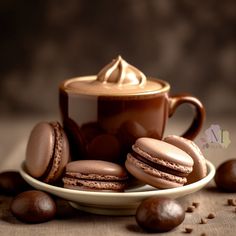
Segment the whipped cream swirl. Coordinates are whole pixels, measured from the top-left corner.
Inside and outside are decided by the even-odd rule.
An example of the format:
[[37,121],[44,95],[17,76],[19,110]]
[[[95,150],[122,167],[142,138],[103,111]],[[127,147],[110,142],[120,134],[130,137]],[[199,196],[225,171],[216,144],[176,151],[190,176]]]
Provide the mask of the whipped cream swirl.
[[123,60],[121,56],[119,56],[107,65],[98,73],[97,78],[96,80],[103,83],[104,84],[113,83],[111,84],[116,84],[119,86],[125,85],[140,86],[144,86],[146,83],[146,76],[139,70],[135,67],[129,64],[124,60]]

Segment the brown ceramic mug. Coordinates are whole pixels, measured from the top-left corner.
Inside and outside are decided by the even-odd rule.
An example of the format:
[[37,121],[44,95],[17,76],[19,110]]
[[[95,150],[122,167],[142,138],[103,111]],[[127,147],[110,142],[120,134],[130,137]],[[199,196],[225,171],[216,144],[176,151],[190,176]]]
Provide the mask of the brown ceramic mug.
[[[148,81],[153,89],[149,89],[148,86],[143,89],[133,90],[125,90],[122,86],[117,89],[110,88],[107,83],[101,85],[107,88],[101,90],[97,80],[97,76],[86,76],[67,80],[62,83],[59,90],[60,96],[60,105],[62,121],[70,143],[72,158],[73,160],[82,159],[98,159],[120,163],[124,163],[126,156],[135,140],[140,137],[150,137],[158,139],[162,139],[168,118],[173,115],[177,107],[184,103],[191,104],[195,111],[193,122],[182,136],[190,139],[194,139],[201,129],[205,115],[205,111],[201,102],[196,98],[190,95],[169,96],[170,86],[167,82],[162,80],[149,78]],[[94,90],[89,88],[91,87],[83,84],[96,85]]]

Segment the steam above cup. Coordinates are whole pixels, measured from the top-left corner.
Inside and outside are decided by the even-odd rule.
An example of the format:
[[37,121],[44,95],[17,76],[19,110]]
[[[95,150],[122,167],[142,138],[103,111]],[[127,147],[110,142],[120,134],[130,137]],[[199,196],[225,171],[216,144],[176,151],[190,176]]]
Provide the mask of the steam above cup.
[[176,108],[183,103],[188,103],[192,104],[195,110],[195,115],[192,124],[183,136],[190,139],[195,138],[202,126],[205,115],[205,111],[200,101],[196,98],[189,95],[180,95],[172,97],[169,96],[170,85],[165,81],[148,77],[135,67],[129,64],[119,56],[107,65],[96,75],[79,77],[70,79],[63,81],[59,88],[61,117],[70,143],[72,156],[73,160],[84,159],[96,159],[110,161],[122,164],[124,163],[126,156],[135,140],[140,137],[150,137],[162,139],[168,117],[172,116]]

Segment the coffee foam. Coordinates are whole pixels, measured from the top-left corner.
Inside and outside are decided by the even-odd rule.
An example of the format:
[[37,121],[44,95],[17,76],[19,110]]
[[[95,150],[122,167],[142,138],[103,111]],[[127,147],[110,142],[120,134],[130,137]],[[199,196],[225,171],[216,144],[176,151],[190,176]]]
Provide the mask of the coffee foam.
[[108,96],[130,96],[144,94],[142,95],[149,94],[155,94],[167,91],[169,90],[169,84],[163,81],[156,79],[147,79],[145,84],[142,84],[138,86],[129,85],[125,84],[107,83],[104,84],[97,80],[97,75],[92,75],[94,76],[88,76],[73,78],[68,80],[63,83],[63,89],[68,90],[72,93],[79,94],[87,95]]

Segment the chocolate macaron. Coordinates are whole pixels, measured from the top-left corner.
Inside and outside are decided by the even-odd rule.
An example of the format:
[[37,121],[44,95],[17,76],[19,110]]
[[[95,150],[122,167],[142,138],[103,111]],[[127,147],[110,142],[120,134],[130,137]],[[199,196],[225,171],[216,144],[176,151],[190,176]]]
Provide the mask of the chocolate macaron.
[[182,137],[174,135],[170,135],[165,138],[164,137],[164,141],[173,145],[181,149],[189,154],[192,158],[194,162],[193,169],[193,170],[187,177],[187,183],[190,184],[195,182],[203,178],[207,175],[207,169],[206,162],[205,158],[202,153],[198,146],[192,141]]
[[26,152],[26,157],[25,164],[26,170],[31,176],[40,180],[47,183],[53,183],[57,181],[62,175],[66,165],[68,162],[70,157],[69,152],[69,144],[66,135],[61,126],[58,122],[50,122],[52,123],[44,122],[40,122],[35,126],[31,132],[28,142]]
[[81,160],[68,163],[66,167],[66,172],[63,180],[65,189],[66,188],[77,190],[100,191],[109,191],[118,192],[123,191],[127,184],[128,175],[125,169],[121,166],[117,164],[105,161],[97,160]]
[[139,138],[132,147],[133,151],[127,155],[127,159],[125,165],[127,169],[133,176],[147,184],[151,185],[157,188],[164,189],[178,187],[184,185],[187,181],[186,177],[191,173],[193,165],[193,161],[191,157],[185,152],[178,148],[172,145],[160,140],[149,138]]

